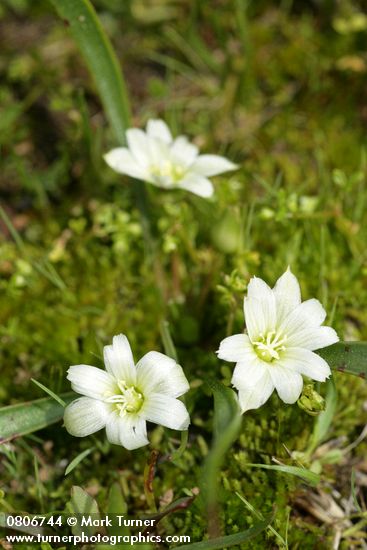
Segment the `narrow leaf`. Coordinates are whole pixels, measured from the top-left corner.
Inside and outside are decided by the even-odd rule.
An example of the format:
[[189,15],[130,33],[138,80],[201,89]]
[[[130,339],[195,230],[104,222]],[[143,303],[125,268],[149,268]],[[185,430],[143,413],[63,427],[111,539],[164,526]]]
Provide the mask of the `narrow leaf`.
[[186,449],[188,441],[188,430],[184,430],[182,431],[181,432],[181,442],[179,447],[172,453],[171,457],[171,461],[174,462],[179,460],[182,456]]
[[[245,504],[246,508],[250,510],[258,519],[263,520],[264,520],[264,516],[252,506],[252,504],[239,493],[236,490],[236,494],[241,501]],[[276,537],[285,548],[287,548],[287,545],[285,541],[281,535],[270,525],[269,525],[267,529]]]
[[214,399],[214,408],[213,429],[215,437],[222,437],[224,432],[233,421],[234,419],[238,419],[240,412],[238,401],[235,393],[231,388],[227,387],[215,380],[209,380],[207,383],[212,391]]
[[197,496],[193,494],[192,496],[182,497],[176,500],[170,504],[162,510],[154,514],[148,516],[144,516],[143,519],[155,520],[156,524],[163,518],[170,514],[178,511],[187,509],[191,505]]
[[307,454],[311,456],[313,452],[317,447],[324,439],[328,432],[334,416],[337,404],[337,394],[334,380],[330,379],[327,383],[326,404],[325,410],[320,413],[316,419]]
[[109,39],[99,21],[95,11],[89,0],[50,0],[59,15],[68,26],[84,58],[93,77],[110,123],[119,142],[124,143],[126,130],[129,126],[130,110],[128,96],[120,66]]
[[209,385],[213,392],[214,400],[214,413],[213,424],[214,436],[213,445],[204,464],[201,486],[204,499],[206,503],[209,524],[208,526],[209,534],[213,539],[218,531],[218,511],[219,474],[227,452],[237,437],[241,424],[242,417],[235,393],[230,389],[216,381],[210,381]]
[[[14,517],[14,513],[6,513],[0,512],[0,529],[9,529],[36,536],[39,534],[42,535],[51,533],[49,529],[45,528],[40,525],[36,526],[28,525],[13,525],[9,527],[10,522],[6,519],[11,516]],[[34,518],[38,518],[39,514],[32,515],[31,513],[16,512],[16,515],[20,517],[26,517],[31,520]]]
[[[59,15],[69,26],[71,32],[86,62],[95,82],[108,119],[117,139],[121,144],[125,144],[125,134],[130,125],[130,107],[127,89],[119,63],[110,41],[98,19],[96,12],[89,0],[49,0],[53,5]],[[137,207],[140,212],[143,232],[147,250],[152,256],[155,245],[151,230],[148,200],[144,182],[136,181],[132,187]]]
[[[0,409],[0,443],[4,443],[13,439],[39,430],[60,421],[63,417],[64,412],[64,408],[52,398],[44,398],[36,400],[4,407]],[[62,399],[68,404],[77,397],[72,391],[62,395]]]
[[250,463],[246,466],[257,468],[279,471],[280,472],[298,477],[309,483],[313,485],[317,485],[319,483],[320,479],[319,475],[311,471],[304,468],[292,466],[284,465],[276,465],[256,464],[252,464]]
[[339,342],[330,346],[329,346],[316,351],[316,353],[324,359],[332,369],[358,376],[364,379],[367,379],[367,342]]
[[80,453],[70,462],[65,471],[65,476],[67,476],[78,464],[94,450],[94,446]]
[[67,406],[66,405],[65,401],[64,401],[56,394],[51,390],[45,386],[43,384],[32,378],[31,377],[31,381],[35,384],[46,393],[49,395],[63,407]]
[[266,529],[269,525],[272,518],[257,523],[251,528],[245,531],[231,535],[216,538],[196,543],[176,547],[177,549],[198,550],[213,550],[227,548],[239,545],[256,536]]
[[174,345],[169,328],[169,323],[165,320],[161,322],[160,327],[161,336],[163,344],[163,345],[166,355],[178,362],[178,358],[175,346]]

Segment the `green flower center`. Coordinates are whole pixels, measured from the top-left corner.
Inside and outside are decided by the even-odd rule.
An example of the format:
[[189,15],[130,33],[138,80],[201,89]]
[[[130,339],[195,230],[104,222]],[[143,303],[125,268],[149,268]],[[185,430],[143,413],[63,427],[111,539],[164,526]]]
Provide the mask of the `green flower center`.
[[143,404],[144,400],[143,394],[134,386],[128,386],[124,380],[116,381],[120,393],[115,394],[106,396],[105,402],[114,404],[121,417],[128,413],[137,413],[141,408]]
[[154,165],[150,167],[150,171],[153,176],[157,178],[168,178],[174,183],[178,183],[184,176],[186,171],[183,167],[173,163],[167,160],[158,165]]
[[270,331],[265,334],[261,333],[258,340],[253,342],[252,343],[257,354],[260,359],[269,363],[280,359],[280,352],[285,349],[285,343],[287,339],[287,336],[282,334],[275,331]]

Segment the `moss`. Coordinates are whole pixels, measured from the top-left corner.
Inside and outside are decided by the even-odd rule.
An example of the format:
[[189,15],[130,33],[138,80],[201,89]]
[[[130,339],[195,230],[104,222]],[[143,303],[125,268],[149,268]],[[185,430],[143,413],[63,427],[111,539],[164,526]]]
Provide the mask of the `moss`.
[[[137,358],[150,349],[162,349],[158,321],[168,319],[179,357],[194,390],[186,397],[193,421],[188,448],[174,465],[167,460],[167,454],[179,446],[176,433],[154,428],[150,437],[161,453],[154,482],[155,497],[180,498],[199,485],[201,466],[211,444],[212,399],[203,384],[210,375],[230,383],[230,366],[221,364],[213,354],[225,334],[242,330],[242,299],[249,277],[255,273],[273,283],[289,263],[300,280],[304,297],[319,297],[343,339],[367,339],[367,267],[365,259],[366,223],[364,73],[335,67],[342,56],[359,56],[366,32],[345,36],[331,29],[322,12],[311,13],[303,4],[292,13],[262,1],[250,8],[247,38],[233,13],[237,2],[220,2],[214,11],[204,3],[180,2],[177,19],[147,23],[128,10],[113,2],[95,2],[124,64],[132,96],[135,124],[142,125],[149,117],[164,116],[177,131],[192,135],[204,150],[226,154],[241,165],[241,171],[216,180],[216,196],[210,203],[179,191],[171,194],[149,187],[152,226],[158,252],[155,260],[146,247],[132,193],[133,182],[111,172],[101,158],[114,143],[91,82],[72,42],[44,3],[25,1],[0,8],[0,28],[6,30],[0,61],[2,115],[0,143],[2,150],[0,185],[7,212],[24,243],[19,249],[4,226],[0,239],[0,276],[1,400],[5,405],[42,396],[39,389],[29,381],[32,376],[58,393],[69,388],[64,375],[70,364],[84,363],[102,366],[101,350],[117,332],[127,333]],[[294,477],[248,467],[248,463],[272,463],[272,458],[296,465],[295,452],[306,452],[315,420],[296,407],[286,406],[274,395],[265,407],[245,415],[240,436],[227,457],[221,474],[220,519],[222,531],[230,534],[248,528],[258,520],[235,493],[242,494],[262,516],[275,512],[273,528],[285,539],[287,527],[289,549],[329,548],[333,529],[298,505],[300,491],[313,492]],[[107,509],[108,488],[118,480],[132,516],[147,513],[142,476],[149,449],[132,453],[105,443],[102,432],[83,440],[71,438],[60,425],[7,445],[0,468],[6,506],[15,511],[40,512],[40,490],[46,511],[63,510],[73,484],[81,485],[94,494],[102,511]],[[355,440],[366,423],[366,381],[335,375],[339,401],[327,438],[337,450]],[[206,537],[207,527],[202,501],[199,496],[188,509],[171,515],[162,523],[164,532],[189,534],[194,542]],[[336,462],[321,464],[321,491],[331,487],[349,497],[350,471],[341,452]],[[282,548],[279,538],[268,529],[251,542],[251,549]],[[94,445],[94,451],[65,479],[64,470],[71,458]],[[358,470],[365,450],[360,444],[348,456]],[[170,24],[187,39],[188,51],[172,32]],[[33,454],[40,464],[40,483],[35,482]],[[18,38],[25,30],[27,50]]]

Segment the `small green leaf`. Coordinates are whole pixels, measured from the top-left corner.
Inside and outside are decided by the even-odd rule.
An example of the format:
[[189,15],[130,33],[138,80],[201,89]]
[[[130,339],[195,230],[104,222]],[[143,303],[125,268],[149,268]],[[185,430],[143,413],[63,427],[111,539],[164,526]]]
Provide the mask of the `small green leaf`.
[[93,451],[95,447],[91,447],[77,455],[69,464],[66,469],[64,475],[67,476],[78,464]]
[[[130,534],[130,528],[127,526],[123,526],[119,527],[116,515],[127,515],[128,509],[127,504],[125,500],[119,483],[115,482],[111,486],[108,497],[108,507],[107,511],[110,518],[112,522],[112,526],[109,526],[107,529],[110,536],[114,535],[118,535],[122,536]],[[118,548],[127,547],[122,545],[115,546]]]
[[191,544],[176,547],[177,549],[198,550],[212,550],[228,548],[230,547],[239,545],[256,536],[266,529],[271,522],[272,518],[268,518],[267,520],[256,523],[253,527],[245,531],[231,535],[225,536]]
[[[64,414],[64,408],[52,398],[42,398],[37,400],[4,407],[0,409],[0,443],[4,443],[18,437],[40,430],[61,420]],[[74,400],[76,396],[73,392],[62,394],[63,401],[67,404]]]
[[125,500],[119,483],[116,482],[112,484],[109,492],[108,501],[108,514],[119,514],[123,515],[127,513],[128,510],[126,501]]
[[250,463],[246,466],[251,467],[272,470],[281,472],[282,473],[292,475],[300,478],[312,485],[317,485],[320,480],[319,476],[313,472],[304,468],[292,466],[284,465],[277,465],[255,464]]
[[73,486],[71,492],[71,500],[67,503],[66,508],[68,514],[75,514],[78,520],[77,524],[71,528],[73,534],[79,536],[83,533],[88,536],[91,536],[100,528],[96,526],[80,525],[82,516],[86,518],[87,521],[90,516],[94,520],[99,520],[100,518],[99,508],[95,500],[84,490],[78,486]]
[[330,346],[329,346],[316,351],[316,353],[326,361],[332,369],[351,374],[367,379],[367,342],[339,342]]

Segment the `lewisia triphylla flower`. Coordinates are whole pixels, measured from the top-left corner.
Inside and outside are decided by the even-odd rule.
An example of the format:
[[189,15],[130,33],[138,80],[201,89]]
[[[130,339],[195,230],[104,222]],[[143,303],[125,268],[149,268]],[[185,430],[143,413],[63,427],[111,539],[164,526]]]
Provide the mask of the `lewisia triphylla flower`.
[[311,299],[301,303],[300,287],[296,277],[288,269],[279,279],[272,290],[261,278],[253,277],[248,286],[248,295],[244,302],[246,333],[228,337],[221,342],[218,354],[219,358],[236,363],[231,383],[239,390],[239,401],[243,412],[250,409],[256,409],[266,402],[275,388],[280,398],[286,403],[296,403],[303,389],[303,375],[318,381],[323,381],[330,376],[331,372],[327,362],[312,351],[331,345],[339,340],[334,329],[320,325],[325,321],[326,313],[319,300]]
[[176,399],[188,391],[189,385],[181,367],[172,359],[161,353],[153,351],[146,354],[135,366],[130,345],[125,335],[114,336],[112,345],[104,346],[104,359],[106,370],[86,365],[71,366],[68,371],[68,378],[74,391],[83,395],[65,408],[64,423],[68,433],[77,437],[84,437],[106,427],[107,439],[114,444],[121,445],[127,449],[132,450],[148,444],[146,420],[176,430],[186,430],[190,422],[190,418],[184,403]]
[[126,135],[128,147],[121,147],[113,149],[104,156],[107,163],[115,171],[152,184],[158,187],[169,189],[180,188],[191,192],[202,197],[209,198],[213,193],[213,185],[208,178],[237,168],[237,166],[225,158],[217,155],[199,155],[198,147],[188,141],[185,136],[180,136],[174,139],[166,123],[161,120],[149,120],[145,131],[134,128],[127,130]]

